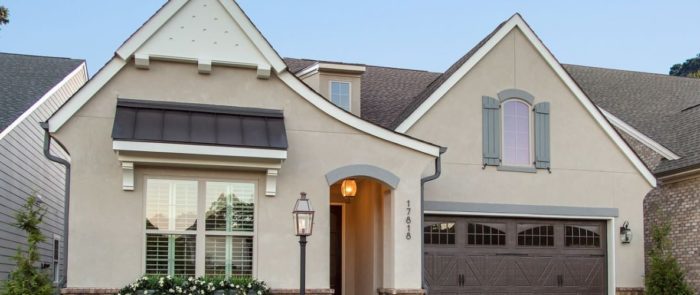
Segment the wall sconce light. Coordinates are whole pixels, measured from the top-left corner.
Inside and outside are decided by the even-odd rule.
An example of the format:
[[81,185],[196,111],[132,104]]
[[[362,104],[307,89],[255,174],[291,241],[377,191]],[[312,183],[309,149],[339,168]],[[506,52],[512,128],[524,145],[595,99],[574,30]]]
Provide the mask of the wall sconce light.
[[627,221],[626,220],[620,228],[620,239],[623,245],[624,244],[630,244],[633,236],[631,229],[629,227],[629,222]]
[[353,179],[344,179],[341,185],[341,193],[344,198],[348,200],[352,200],[356,195],[357,191],[357,184],[355,180]]

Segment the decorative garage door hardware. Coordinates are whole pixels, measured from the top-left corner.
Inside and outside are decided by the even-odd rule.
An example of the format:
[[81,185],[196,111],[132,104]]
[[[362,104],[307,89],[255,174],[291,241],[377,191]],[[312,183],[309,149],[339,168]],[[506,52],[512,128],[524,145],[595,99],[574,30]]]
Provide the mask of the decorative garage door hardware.
[[462,294],[464,292],[473,292],[477,294],[504,294],[519,293],[534,294],[552,293],[581,294],[603,294],[607,291],[606,222],[601,221],[566,220],[428,216],[425,221],[425,227],[423,231],[425,243],[425,260],[424,271],[430,295]]
[[118,99],[112,135],[113,140],[195,144],[203,144],[225,146],[276,149],[285,150],[288,146],[286,133],[282,111],[265,109],[234,107],[199,104],[149,101],[124,99]]

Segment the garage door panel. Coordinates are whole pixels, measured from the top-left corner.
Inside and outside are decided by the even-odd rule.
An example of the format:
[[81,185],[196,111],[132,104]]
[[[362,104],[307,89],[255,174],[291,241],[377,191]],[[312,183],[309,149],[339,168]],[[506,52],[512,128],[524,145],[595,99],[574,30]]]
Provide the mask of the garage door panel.
[[[605,221],[587,221],[481,217],[477,218],[452,216],[435,218],[428,216],[425,224],[431,224],[431,229],[426,228],[426,236],[430,235],[435,244],[426,243],[426,278],[429,282],[430,294],[487,294],[491,295],[496,294],[604,294],[606,290],[607,270]],[[448,235],[448,240],[442,237]]]

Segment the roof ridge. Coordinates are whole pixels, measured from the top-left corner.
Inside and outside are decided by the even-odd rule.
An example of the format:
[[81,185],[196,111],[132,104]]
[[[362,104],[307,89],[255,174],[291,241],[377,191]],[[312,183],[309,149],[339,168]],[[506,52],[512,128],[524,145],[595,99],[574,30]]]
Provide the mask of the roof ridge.
[[648,72],[633,70],[614,68],[609,68],[597,66],[589,66],[585,65],[569,64],[563,63],[562,65],[566,66],[570,66],[590,68],[617,71],[633,73],[660,76],[667,78],[674,79],[688,79],[700,83],[700,78],[696,78],[680,76],[675,76],[667,74]]
[[46,58],[57,59],[63,59],[79,61],[85,61],[85,59],[79,59],[67,57],[54,56],[42,55],[30,54],[18,53],[4,52],[0,52],[0,55],[13,55],[17,56],[36,57]]
[[316,62],[335,63],[339,64],[360,65],[370,67],[390,69],[422,72],[438,74],[443,74],[440,72],[435,72],[427,70],[401,67],[387,66],[371,64],[359,63],[346,62],[326,60],[315,59],[301,58],[287,57],[283,57],[283,59],[290,59],[304,61],[318,63]]

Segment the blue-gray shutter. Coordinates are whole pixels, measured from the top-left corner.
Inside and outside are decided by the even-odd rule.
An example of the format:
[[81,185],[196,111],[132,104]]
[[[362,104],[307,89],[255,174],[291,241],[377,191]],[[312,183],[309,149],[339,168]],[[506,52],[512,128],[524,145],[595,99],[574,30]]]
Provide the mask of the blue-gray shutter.
[[549,102],[543,102],[535,105],[534,108],[535,150],[535,168],[550,169],[550,106]]
[[501,151],[500,144],[501,139],[500,136],[501,125],[500,114],[500,104],[498,100],[494,98],[486,96],[482,96],[482,108],[483,124],[482,128],[483,142],[483,163],[485,167],[487,165],[496,166],[500,165],[500,155]]

